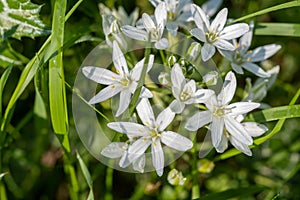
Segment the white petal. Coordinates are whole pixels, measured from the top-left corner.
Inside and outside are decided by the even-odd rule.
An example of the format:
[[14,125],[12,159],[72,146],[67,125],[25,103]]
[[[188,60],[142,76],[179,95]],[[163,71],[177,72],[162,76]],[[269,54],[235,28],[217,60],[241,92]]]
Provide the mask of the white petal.
[[233,146],[240,151],[249,156],[252,156],[252,153],[249,147],[248,146],[248,145],[242,143],[234,137],[230,137],[230,141]]
[[173,120],[175,116],[175,113],[171,111],[172,110],[168,107],[165,109],[157,116],[156,123],[158,126],[158,131],[163,131]]
[[133,39],[143,41],[147,41],[148,39],[148,33],[144,30],[139,29],[135,27],[128,25],[126,25],[121,27],[122,32],[127,36]]
[[[141,76],[141,73],[145,63],[143,62],[145,62],[145,58],[143,58],[143,59],[139,61],[131,71],[130,73],[131,75],[132,80],[139,81]],[[152,68],[154,60],[154,56],[155,55],[151,54],[150,53],[149,60],[147,68],[147,73]]]
[[106,100],[117,94],[121,91],[122,91],[122,88],[118,85],[112,85],[108,86],[103,89],[93,97],[89,100],[90,105],[91,104],[95,104]]
[[253,143],[253,139],[251,137],[247,132],[245,128],[238,122],[231,117],[229,116],[227,116],[225,122],[225,126],[228,132],[238,140],[242,143],[246,144],[247,145],[251,145]]
[[208,19],[205,13],[200,7],[195,4],[193,4],[191,8],[192,14],[193,14],[195,23],[197,27],[205,31],[205,32],[208,31],[209,27],[210,24]]
[[130,122],[112,122],[107,124],[108,127],[118,132],[122,133],[127,134],[134,137],[147,136],[149,132],[148,133],[149,129],[144,126],[136,123]]
[[236,78],[233,72],[229,71],[231,72],[228,72],[225,78],[222,89],[219,95],[218,96],[218,100],[221,101],[222,105],[227,105],[232,99],[235,93],[236,88],[237,84]]
[[121,75],[128,74],[128,69],[127,65],[126,60],[116,41],[114,41],[113,44],[113,62],[115,67]]
[[140,98],[152,98],[153,96],[150,90],[146,88],[143,86],[142,85],[142,89],[140,94]]
[[145,13],[143,13],[142,18],[142,20],[144,27],[147,31],[148,32],[149,32],[154,29],[156,29],[155,23],[153,21],[149,15]]
[[202,29],[196,28],[195,28],[190,31],[191,35],[198,39],[199,40],[203,42],[206,42],[206,40],[207,42],[205,33]]
[[270,77],[270,74],[265,71],[257,65],[253,63],[249,62],[246,62],[242,64],[242,67],[248,71],[249,71],[256,75],[257,76],[264,78],[266,78]]
[[215,94],[216,93],[212,90],[208,89],[198,89],[195,94],[193,98],[195,99],[194,102],[197,103],[203,103],[207,101],[211,96]]
[[193,144],[193,142],[189,139],[177,133],[170,131],[164,131],[166,132],[162,132],[161,139],[162,143],[163,143],[169,147],[170,147],[176,150],[181,151],[186,151],[192,148]]
[[239,43],[239,49],[243,52],[241,53],[245,53],[249,48],[251,44],[252,40],[252,36],[253,34],[251,30],[250,31],[246,33],[240,38]]
[[220,38],[221,39],[216,40],[213,44],[219,49],[233,51],[235,50],[235,47],[229,42],[225,40]]
[[208,61],[215,53],[215,47],[212,45],[208,43],[204,43],[203,47],[201,48],[201,52],[202,58],[204,62]]
[[242,67],[243,66],[233,63],[231,63],[232,68],[236,73],[240,74],[244,74]]
[[175,37],[177,35],[178,27],[178,23],[172,22],[168,22],[166,25],[166,27],[169,33],[170,31],[171,35]]
[[224,28],[227,18],[228,11],[227,8],[223,8],[217,15],[213,21],[212,22],[210,28],[211,30],[219,32]]
[[153,142],[151,146],[152,159],[153,165],[155,168],[158,176],[162,176],[163,172],[164,164],[164,155],[160,141],[161,140],[157,140]]
[[257,62],[262,61],[272,56],[281,49],[281,45],[274,44],[270,44],[268,45],[264,45],[266,46],[259,47],[255,49],[247,56],[251,58],[250,62]]
[[222,136],[221,141],[217,147],[215,147],[217,152],[219,153],[223,153],[228,147],[228,140],[225,134],[222,134]]
[[150,3],[155,7],[159,6],[158,5],[161,1],[162,0],[149,0]]
[[129,161],[128,156],[128,151],[126,150],[125,149],[124,153],[121,158],[119,162],[119,166],[123,168],[125,168],[129,166],[131,162]]
[[119,75],[112,72],[106,69],[102,68],[89,66],[86,66],[82,68],[82,70],[83,74],[89,79],[90,79],[98,83],[106,85],[109,85],[115,82],[117,78],[118,79],[119,79]]
[[240,36],[249,31],[249,27],[248,24],[244,23],[237,23],[239,24],[235,24],[225,27],[221,33],[220,34],[220,38],[227,40],[229,40],[240,37]]
[[185,128],[191,131],[195,131],[197,130],[206,124],[207,124],[212,121],[212,116],[210,111],[203,111],[195,114],[190,118],[189,119],[186,124]]
[[147,137],[143,137],[136,140],[130,147],[129,145],[128,154],[128,159],[132,162],[144,154],[147,149],[152,142],[152,141],[146,138]]
[[157,24],[157,28],[162,29],[164,29],[165,23],[166,25],[167,15],[167,11],[165,2],[160,3],[157,7],[156,7],[154,15],[155,15],[156,22]]
[[122,91],[121,90],[120,97],[119,107],[116,113],[116,117],[120,116],[128,107],[130,103],[131,97],[131,92],[126,90]]
[[155,48],[158,49],[165,49],[169,47],[169,43],[167,39],[165,38],[163,38],[161,39],[155,43]]
[[227,109],[231,111],[228,115],[232,115],[236,116],[241,114],[245,114],[259,107],[260,105],[259,103],[251,102],[235,102],[237,103],[233,103],[225,107],[227,108],[224,109],[228,110]]
[[220,54],[226,58],[228,60],[232,62],[235,61],[233,59],[234,55],[234,51],[230,51],[221,49],[219,49]]
[[146,160],[145,155],[144,153],[143,155],[139,157],[135,160],[133,162],[133,169],[141,173],[145,172],[144,171],[145,164]]
[[265,125],[254,122],[246,122],[242,123],[242,124],[250,136],[255,137],[261,136],[261,135],[267,131],[268,131],[268,129]]
[[117,158],[121,157],[126,149],[127,149],[128,145],[126,143],[122,142],[114,142],[112,143],[111,143],[104,148],[101,152],[102,155],[110,158]]
[[215,117],[213,116],[212,122],[210,128],[211,126],[211,133],[212,143],[214,147],[218,147],[221,141],[223,133],[224,127],[224,118],[220,117]]
[[155,124],[155,120],[154,115],[152,108],[148,99],[144,98],[142,99],[141,99],[137,106],[137,111],[140,118],[144,125],[154,128]]
[[172,111],[173,112],[178,114],[182,112],[184,110],[185,106],[186,105],[182,102],[176,99],[174,100],[173,100],[169,106]]
[[[185,78],[181,69],[178,63],[177,63],[172,67],[171,72],[171,77],[172,87],[175,87],[179,89],[182,89],[185,84],[186,83]],[[181,94],[177,94],[175,95],[179,95]]]
[[217,11],[220,7],[223,1],[224,0],[209,0],[205,2],[202,6],[203,11],[210,17],[212,17]]

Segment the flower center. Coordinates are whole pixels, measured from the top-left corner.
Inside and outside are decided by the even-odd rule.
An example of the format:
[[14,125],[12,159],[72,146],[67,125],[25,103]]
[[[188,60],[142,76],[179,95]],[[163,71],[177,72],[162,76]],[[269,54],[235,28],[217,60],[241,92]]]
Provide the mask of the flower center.
[[152,28],[150,31],[151,40],[155,40],[159,39],[158,34],[158,30],[156,28]]
[[120,80],[121,85],[125,86],[125,87],[129,85],[130,83],[130,81],[128,77],[125,77]]
[[214,114],[220,117],[222,117],[225,113],[223,108],[217,108]]
[[243,55],[241,55],[239,51],[236,51],[234,55],[234,60],[236,64],[242,64],[243,62]]
[[182,91],[181,96],[180,94],[180,99],[181,101],[185,101],[189,99],[191,96],[190,92],[186,91]]
[[219,33],[217,32],[215,32],[211,30],[210,31],[206,33],[206,38],[209,43],[211,43],[215,42],[218,38]]
[[150,135],[152,138],[157,137],[161,137],[161,135],[157,130],[153,129],[151,130],[150,131]]

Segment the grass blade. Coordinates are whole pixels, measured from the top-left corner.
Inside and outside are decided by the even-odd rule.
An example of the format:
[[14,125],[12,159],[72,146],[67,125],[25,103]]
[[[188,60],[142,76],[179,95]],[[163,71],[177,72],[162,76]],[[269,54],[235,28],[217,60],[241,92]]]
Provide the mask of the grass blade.
[[282,36],[287,36],[296,37],[300,37],[300,24],[286,23],[258,23],[256,26],[254,34],[257,35],[265,35]]

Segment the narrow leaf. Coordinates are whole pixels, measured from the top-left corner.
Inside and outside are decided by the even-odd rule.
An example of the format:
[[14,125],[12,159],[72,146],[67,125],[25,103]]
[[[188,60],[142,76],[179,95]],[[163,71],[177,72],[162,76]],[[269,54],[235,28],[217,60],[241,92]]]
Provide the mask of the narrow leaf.
[[4,88],[6,84],[8,78],[10,74],[13,67],[12,65],[6,69],[2,75],[0,81],[0,123],[2,119],[2,99]]
[[286,23],[260,23],[256,25],[255,32],[253,32],[257,35],[266,35],[281,36],[285,36],[300,37],[300,24]]

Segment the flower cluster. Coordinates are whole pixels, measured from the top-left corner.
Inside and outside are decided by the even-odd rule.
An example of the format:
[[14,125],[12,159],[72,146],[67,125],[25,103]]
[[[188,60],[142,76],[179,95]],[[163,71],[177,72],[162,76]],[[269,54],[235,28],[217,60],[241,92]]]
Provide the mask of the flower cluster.
[[[143,13],[141,19],[137,19],[136,10],[131,16],[130,21],[124,22],[127,15],[122,9],[112,11],[101,4],[103,24],[107,45],[112,49],[113,68],[110,70],[93,66],[84,66],[82,72],[87,78],[106,86],[97,94],[89,100],[90,105],[99,103],[118,95],[120,99],[118,108],[115,117],[121,116],[130,106],[133,94],[138,94],[137,105],[132,105],[138,117],[134,122],[125,121],[113,122],[106,124],[109,128],[119,133],[126,134],[128,140],[112,142],[102,150],[101,154],[110,158],[119,158],[119,166],[124,168],[132,164],[135,171],[143,172],[146,160],[145,153],[151,152],[153,165],[158,175],[162,176],[165,163],[164,154],[164,148],[170,148],[178,151],[185,152],[193,147],[192,138],[172,131],[174,127],[172,123],[179,116],[186,111],[189,106],[201,110],[190,115],[184,126],[186,130],[192,132],[204,127],[210,132],[212,143],[218,153],[223,153],[228,147],[228,140],[236,148],[247,155],[252,156],[249,146],[253,144],[253,137],[259,136],[267,131],[267,126],[253,122],[243,122],[246,114],[260,107],[260,103],[251,102],[251,98],[245,99],[248,101],[233,102],[237,86],[237,80],[234,72],[242,75],[244,69],[265,80],[271,77],[273,73],[264,70],[256,63],[264,60],[275,54],[282,46],[271,44],[256,48],[250,52],[254,24],[239,23],[235,24],[227,21],[228,9],[224,8],[211,19],[222,4],[222,0],[210,0],[201,7],[193,4],[191,0],[149,0],[155,8],[154,15]],[[138,62],[129,65],[121,49],[127,49],[126,37],[136,40],[154,44],[154,48],[161,51],[169,48],[179,32],[188,33],[186,39],[192,36],[196,39],[197,44],[193,43],[186,53],[188,57],[199,57],[205,63],[216,54],[216,49],[232,68],[222,72],[212,71],[207,73],[200,79],[196,76],[188,75],[185,66],[172,55],[169,58],[171,64],[163,63],[167,70],[158,78],[162,80],[163,85],[160,89],[169,91],[165,99],[169,99],[168,105],[156,116],[151,105],[154,92],[145,84],[139,89],[139,83],[144,83],[143,71],[147,74],[152,70],[154,63],[156,50],[153,50],[153,54],[145,54],[145,57]],[[209,86],[215,85],[221,80],[223,74],[225,77],[221,89],[217,91],[210,89]],[[188,63],[194,68],[194,64]]]

